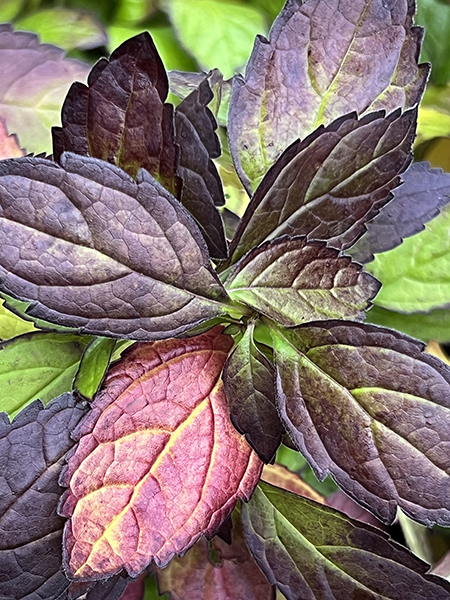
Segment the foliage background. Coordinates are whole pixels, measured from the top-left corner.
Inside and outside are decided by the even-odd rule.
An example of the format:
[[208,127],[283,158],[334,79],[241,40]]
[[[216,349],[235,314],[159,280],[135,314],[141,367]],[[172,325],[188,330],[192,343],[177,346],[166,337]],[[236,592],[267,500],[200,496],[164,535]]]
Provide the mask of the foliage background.
[[[128,38],[146,30],[150,31],[167,70],[206,71],[218,67],[226,79],[242,69],[251,51],[255,35],[268,33],[272,22],[284,4],[282,0],[94,0],[3,0],[0,4],[0,22],[11,22],[15,29],[32,31],[38,34],[42,42],[56,45],[65,50],[68,56],[92,65],[100,57],[106,55]],[[398,329],[428,342],[435,340],[442,346],[432,343],[428,348],[445,359],[450,347],[450,285],[448,277],[450,270],[450,211],[447,207],[421,232],[396,249],[377,256],[368,269],[383,282],[383,293],[376,298],[368,317],[371,322]],[[421,59],[432,63],[430,81],[419,111],[419,123],[414,156],[450,173],[450,0],[418,0],[417,24],[424,26],[426,30]],[[450,548],[450,534],[438,527],[428,530],[404,517],[396,534],[401,541],[405,539],[412,550],[430,563],[438,562]],[[243,214],[247,197],[232,167],[227,145],[225,127],[220,130],[224,153],[219,162],[220,173],[224,181],[228,209],[239,215]],[[336,488],[330,479],[320,485],[302,457],[284,445],[276,457],[327,497]],[[0,339],[7,339],[33,329],[33,324],[15,318],[7,310],[0,311]],[[40,137],[24,134],[27,152],[50,152],[50,140],[44,147]],[[47,128],[59,124],[58,117],[60,106],[56,100],[52,111],[41,114]],[[76,364],[75,347],[73,364],[57,365],[65,377],[72,377]],[[158,597],[153,581],[149,580],[146,598]],[[441,573],[450,579],[450,567],[445,567],[445,558]],[[412,301],[402,305],[401,290]],[[48,391],[49,399],[58,394],[51,387]],[[8,131],[19,134],[19,143],[23,144],[21,132]],[[421,300],[416,297],[420,286]],[[220,114],[223,126],[226,116]],[[413,279],[413,288],[408,288]]]

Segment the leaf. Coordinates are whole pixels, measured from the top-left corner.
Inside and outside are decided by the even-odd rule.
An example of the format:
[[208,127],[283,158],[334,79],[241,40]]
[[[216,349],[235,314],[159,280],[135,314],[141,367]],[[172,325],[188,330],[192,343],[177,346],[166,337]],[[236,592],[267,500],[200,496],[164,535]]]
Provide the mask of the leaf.
[[32,331],[36,328],[47,331],[65,332],[76,334],[80,332],[75,328],[71,328],[58,325],[30,316],[27,311],[32,307],[32,303],[18,300],[4,293],[0,293],[0,300],[3,304],[4,308],[17,317],[18,317],[28,323],[28,327],[27,331],[23,331],[20,333],[25,333],[28,331]]
[[89,155],[115,164],[134,177],[141,167],[147,170],[170,191],[176,194],[178,184],[175,175],[177,157],[174,144],[173,107],[164,103],[168,93],[168,82],[166,72],[150,35],[145,32],[125,42],[111,54],[110,60],[101,59],[94,67],[89,75],[88,86],[77,83],[70,90],[62,110],[62,131],[58,128],[54,135],[54,157],[59,161],[62,152],[66,150],[83,155]]
[[296,446],[308,461],[320,480],[329,472],[345,492],[387,524],[394,520],[398,507],[412,518],[426,525],[450,523],[450,503],[448,491],[450,484],[450,459],[445,449],[449,438],[448,420],[450,416],[450,369],[435,357],[423,352],[423,344],[394,331],[362,324],[332,321],[299,327],[295,330],[273,331],[278,388],[277,401],[281,419]]
[[[172,28],[169,26],[155,26],[152,24],[150,33],[158,50],[160,56],[166,69],[170,70],[175,69],[189,71],[196,68],[195,62],[182,50],[176,38]],[[114,24],[109,26],[107,30],[109,39],[108,48],[110,53],[128,39],[145,31],[148,27],[141,25],[124,25]],[[130,6],[130,2],[125,0],[125,6]]]
[[4,306],[4,301],[0,298],[0,341],[6,340],[14,337],[34,330],[35,328],[32,322],[23,320]]
[[365,600],[402,600],[406,598],[413,600],[445,600],[450,598],[450,585],[442,579],[426,574],[429,566],[398,544],[389,540],[386,534],[366,524],[353,520],[341,513],[305,498],[299,497],[261,482],[248,505],[242,507],[242,516],[244,533],[247,544],[255,559],[271,583],[275,583],[288,600],[306,599],[311,600],[347,600],[351,598]]
[[59,124],[61,107],[70,84],[75,80],[85,80],[88,73],[88,66],[80,62],[65,58],[63,50],[44,44],[40,44],[37,36],[31,33],[13,32],[10,25],[4,23],[0,28],[0,63],[1,67],[0,90],[0,116],[8,125],[9,131],[18,135],[21,143],[29,152],[51,152],[51,142],[48,127]]
[[287,235],[306,235],[310,238],[328,240],[331,246],[345,249],[352,245],[365,230],[364,223],[377,214],[380,208],[390,200],[390,191],[401,183],[398,175],[405,170],[411,159],[410,153],[415,129],[415,111],[408,111],[402,114],[396,112],[384,118],[383,113],[373,113],[358,120],[354,114],[342,117],[326,128],[321,127],[303,141],[294,143],[270,170],[256,192],[244,215],[230,248],[233,263],[254,246],[265,240]]
[[179,147],[180,153],[177,174],[181,177],[183,182],[180,200],[197,222],[207,243],[211,257],[222,259],[227,257],[228,251],[222,218],[216,207],[224,205],[225,201],[221,180],[215,165],[212,160],[219,157],[221,153],[220,141],[216,133],[217,124],[213,115],[208,106],[214,97],[206,77],[195,91],[190,93],[179,105],[175,111],[175,140]]
[[77,49],[86,50],[107,44],[107,36],[102,26],[93,15],[76,10],[66,9],[58,7],[40,10],[27,15],[17,20],[15,24],[16,28],[27,31],[31,30],[39,35],[40,39],[43,43],[53,44],[62,48],[67,51]]
[[450,68],[448,57],[450,50],[450,42],[447,35],[450,25],[450,8],[446,3],[433,0],[421,0],[418,4],[416,19],[417,23],[425,28],[425,35],[422,54],[423,59],[432,62],[431,80],[440,85],[445,85],[450,79]]
[[257,453],[261,460],[266,463],[272,460],[280,444],[284,429],[279,419],[275,404],[274,373],[273,366],[257,347],[253,339],[254,327],[252,323],[247,328],[242,338],[225,364],[223,377],[225,393],[228,401],[231,421],[236,429],[241,433],[245,435],[248,442]]
[[74,580],[94,580],[106,578],[124,569],[134,578],[153,560],[162,568],[176,554],[184,553],[203,534],[210,539],[233,508],[238,498],[247,500],[259,478],[262,463],[229,421],[228,409],[220,377],[224,362],[232,345],[232,337],[221,335],[222,328],[218,327],[201,336],[187,339],[134,345],[123,360],[109,371],[102,390],[93,403],[93,409],[73,435],[79,441],[78,450],[71,456],[61,482],[70,488],[64,495],[60,514],[71,518],[65,529],[65,569]]
[[92,400],[99,388],[102,382],[112,356],[116,343],[115,339],[107,338],[94,338],[85,349],[83,356],[74,380],[74,389],[86,399]]
[[245,64],[251,51],[254,39],[257,34],[266,31],[264,20],[260,12],[251,7],[242,5],[228,0],[169,0],[166,5],[170,19],[183,47],[192,55],[202,69],[207,70],[218,67],[226,79],[231,77],[237,69]]
[[266,242],[248,253],[236,266],[230,274],[225,284],[231,298],[246,304],[281,324],[290,327],[309,321],[337,318],[363,320],[364,312],[379,289],[379,282],[366,273],[362,272],[362,267],[335,249],[327,246],[324,242],[307,241],[305,237],[297,237],[291,238],[284,236],[271,241]]
[[57,481],[67,452],[74,443],[70,437],[70,433],[85,412],[85,408],[76,402],[71,394],[63,394],[44,409],[39,401],[33,402],[10,423],[5,413],[0,415],[0,470],[2,474],[0,500],[0,597],[10,600],[55,600],[61,598],[69,583],[61,569],[61,547],[63,520],[55,513],[61,491]]
[[169,592],[171,600],[190,600],[197,597],[203,600],[234,600],[238,599],[253,600],[275,600],[275,588],[270,585],[250,554],[245,543],[239,517],[233,512],[233,537],[231,546],[216,536],[209,544],[205,539],[200,539],[184,558],[175,558],[166,569],[157,572],[158,586],[160,593]]
[[408,0],[387,3],[382,0],[332,1],[310,0],[304,3],[299,0],[289,0],[272,27],[269,41],[259,35],[246,69],[245,78],[235,78],[229,114],[229,130],[230,146],[238,173],[247,189],[255,189],[267,171],[277,160],[285,149],[296,140],[304,138],[322,124],[327,125],[342,115],[355,111],[359,114],[382,109],[389,113],[398,108],[407,109],[416,105],[421,98],[429,70],[427,65],[418,66],[417,61],[422,33],[419,27],[411,27],[415,5]]
[[439,86],[428,84],[426,90],[419,108],[417,137],[416,144],[437,137],[450,137],[450,86]]
[[28,314],[69,326],[79,327],[82,332],[147,340],[177,335],[202,322],[226,313],[225,292],[212,269],[204,242],[193,220],[181,205],[147,173],[143,172],[136,183],[120,169],[96,159],[66,155],[62,159],[62,168],[44,159],[34,158],[14,159],[0,163],[0,194],[2,246],[0,250],[0,269],[3,290],[22,299],[35,301]]
[[24,156],[25,153],[23,149],[20,148],[18,139],[15,134],[8,135],[7,127],[3,120],[0,119],[0,160],[8,158],[14,158]]
[[0,8],[0,22],[5,23],[13,20],[20,11],[23,5],[23,0],[2,0]]
[[450,173],[443,173],[441,169],[431,169],[427,162],[413,163],[402,176],[404,183],[393,191],[394,198],[385,206],[381,210],[377,216],[366,224],[367,231],[348,252],[357,262],[366,263],[373,260],[373,254],[384,252],[400,245],[404,239],[413,235],[424,229],[424,224],[438,215],[441,208],[450,202]]
[[33,400],[40,399],[45,406],[49,401],[63,393],[71,391],[73,380],[77,371],[83,353],[91,338],[69,334],[31,332],[0,344],[0,409],[8,413],[10,417],[14,416]]
[[448,234],[450,226],[450,205],[443,207],[438,216],[425,225],[425,229],[416,235],[405,240],[401,246],[382,254],[376,255],[375,260],[367,267],[370,272],[382,282],[382,288],[374,302],[377,306],[399,312],[410,313],[422,311],[424,312],[449,305],[450,299],[450,282],[447,277],[450,267],[450,238]]
[[403,332],[410,336],[421,339],[423,341],[427,342],[432,339],[442,343],[450,341],[450,309],[436,309],[428,313],[423,313],[403,314],[388,310],[374,305],[367,313],[367,321],[373,324],[395,329]]
[[314,489],[304,482],[298,474],[292,472],[284,466],[278,463],[271,465],[265,465],[261,477],[262,480],[272,485],[286,490],[301,496],[309,498],[317,502],[324,503],[324,498],[314,490]]

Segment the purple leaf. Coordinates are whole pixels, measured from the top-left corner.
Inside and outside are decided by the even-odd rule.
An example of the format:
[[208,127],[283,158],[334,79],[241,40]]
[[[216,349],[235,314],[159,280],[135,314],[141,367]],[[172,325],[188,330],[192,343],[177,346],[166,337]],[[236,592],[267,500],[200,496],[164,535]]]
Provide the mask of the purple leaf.
[[230,417],[233,424],[240,433],[245,434],[247,440],[263,461],[268,464],[273,458],[280,444],[284,429],[280,421],[275,405],[274,373],[273,366],[257,347],[253,339],[254,325],[250,324],[239,343],[225,364],[223,378],[230,411]]
[[28,313],[53,321],[104,335],[146,340],[177,335],[204,321],[224,314],[227,310],[226,293],[211,267],[205,244],[195,223],[184,208],[146,172],[142,171],[137,183],[118,168],[98,160],[67,154],[62,157],[62,167],[43,159],[32,158],[12,159],[0,163],[0,209],[2,214],[0,264],[3,291],[34,302]]
[[6,122],[9,132],[17,134],[21,144],[30,152],[51,152],[51,142],[48,127],[60,123],[60,110],[66,93],[73,80],[85,80],[89,70],[88,66],[78,61],[65,58],[65,53],[60,49],[47,44],[39,44],[39,38],[34,34],[21,31],[13,32],[11,25],[3,24],[0,28],[0,118]]
[[365,222],[374,216],[391,198],[390,191],[400,184],[399,175],[405,170],[411,159],[411,147],[415,134],[416,110],[401,113],[395,112],[386,117],[381,113],[373,113],[358,120],[355,114],[342,117],[326,128],[321,127],[302,142],[295,142],[269,171],[256,192],[243,217],[230,248],[231,262],[235,262],[254,246],[267,239],[271,239],[284,235],[307,235],[309,239],[327,240],[333,247],[345,249],[352,245],[365,230]]
[[334,248],[328,247],[324,242],[308,241],[304,236],[291,238],[286,236],[264,243],[248,253],[235,267],[224,284],[232,299],[242,302],[288,328],[310,321],[336,318],[361,320],[364,316],[364,310],[368,307],[380,288],[379,282],[369,274],[362,271],[362,267]]
[[394,197],[380,212],[375,218],[366,223],[367,232],[359,239],[349,252],[355,260],[361,263],[366,263],[372,261],[374,254],[387,251],[400,245],[404,239],[413,235],[423,230],[426,223],[439,214],[440,209],[450,202],[450,173],[445,173],[440,169],[431,169],[429,163],[413,163],[402,175],[403,185],[393,190]]
[[383,109],[389,113],[398,108],[405,109],[415,106],[420,100],[428,74],[428,66],[417,64],[423,30],[411,26],[415,7],[410,0],[385,1],[381,0],[309,0],[303,3],[299,0],[289,0],[274,23],[268,40],[258,35],[244,78],[235,78],[229,113],[229,130],[230,146],[239,175],[247,189],[255,189],[269,168],[275,163],[287,146],[299,138],[304,138],[322,124],[326,125],[342,115],[354,111],[358,114]]
[[426,525],[437,523],[448,526],[450,522],[450,457],[447,450],[450,442],[450,368],[439,360],[423,351],[424,344],[394,331],[369,325],[337,321],[304,325],[294,330],[273,330],[277,379],[277,401],[282,421],[295,444],[311,465],[320,481],[329,473],[348,494],[387,524],[394,521],[398,507],[412,518]]
[[24,410],[10,423],[4,412],[0,416],[0,597],[10,600],[58,600],[70,584],[61,569],[62,553],[61,546],[64,521],[56,512],[62,489],[57,483],[64,461],[65,454],[74,444],[69,435],[86,411],[82,405],[76,404],[72,394],[63,394],[44,409],[40,401],[35,401]]

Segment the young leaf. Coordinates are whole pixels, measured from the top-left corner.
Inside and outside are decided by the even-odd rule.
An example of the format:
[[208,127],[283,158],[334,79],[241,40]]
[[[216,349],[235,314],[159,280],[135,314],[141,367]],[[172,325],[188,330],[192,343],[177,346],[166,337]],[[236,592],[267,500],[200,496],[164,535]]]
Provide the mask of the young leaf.
[[333,247],[345,249],[352,245],[365,230],[364,223],[377,214],[380,208],[390,200],[390,191],[401,183],[398,175],[405,170],[411,159],[411,146],[415,132],[416,110],[401,113],[395,112],[386,117],[381,113],[373,113],[358,120],[355,114],[342,117],[326,128],[321,127],[302,142],[297,142],[287,149],[263,180],[247,209],[231,245],[230,251],[233,263],[256,245],[267,239],[271,239],[284,235],[306,235],[310,238],[328,240]]
[[70,437],[70,433],[87,410],[75,401],[71,394],[65,394],[44,408],[38,400],[30,405],[10,423],[5,413],[0,414],[0,470],[1,474],[0,513],[0,597],[10,600],[59,600],[69,584],[61,568],[61,548],[63,521],[55,512],[61,492],[58,481],[65,454],[74,444]]
[[225,283],[231,298],[243,302],[281,324],[290,327],[310,321],[337,318],[362,320],[366,308],[379,290],[379,282],[366,273],[362,273],[362,267],[335,249],[329,247],[323,242],[307,241],[305,237],[297,237],[291,238],[284,236],[271,241],[266,242],[247,254],[236,266]]
[[70,90],[62,110],[62,130],[57,129],[54,141],[54,155],[58,161],[62,152],[69,151],[102,159],[117,165],[134,177],[140,168],[145,168],[170,191],[176,195],[178,184],[175,179],[176,153],[174,144],[173,107],[164,103],[168,93],[168,82],[166,72],[150,35],[145,32],[125,42],[111,54],[110,60],[101,59],[94,67],[89,75],[88,86],[77,83]]
[[222,218],[216,207],[224,205],[225,201],[221,180],[212,159],[220,157],[221,151],[219,138],[215,132],[217,124],[213,115],[208,106],[214,96],[206,77],[195,91],[184,99],[175,110],[175,125],[176,135],[175,140],[179,147],[180,153],[177,173],[183,180],[180,200],[197,222],[206,241],[212,257],[223,259],[227,257],[228,251]]
[[71,391],[73,381],[86,345],[91,341],[89,337],[69,334],[32,332],[20,336],[0,344],[0,406],[10,417],[14,416],[33,400],[39,399],[45,404],[62,393]]
[[4,24],[0,26],[0,63],[2,67],[2,76],[0,80],[0,117],[5,120],[11,133],[17,134],[22,145],[30,152],[51,152],[51,142],[48,127],[60,123],[60,109],[69,86],[75,80],[85,80],[89,70],[88,66],[74,60],[64,58],[64,52],[59,48],[39,43],[38,36],[24,32],[13,32],[10,25]]
[[450,80],[450,65],[448,59],[448,54],[450,50],[450,41],[447,34],[449,29],[450,21],[450,8],[446,3],[442,3],[436,0],[421,0],[418,4],[416,22],[425,28],[425,35],[422,55],[424,59],[430,61],[432,65],[431,80],[441,86],[446,85]]
[[60,513],[71,518],[65,529],[65,564],[70,577],[77,580],[94,580],[106,578],[124,569],[132,576],[137,576],[153,559],[159,567],[166,565],[173,556],[185,552],[202,534],[211,539],[239,498],[248,500],[259,478],[262,464],[242,436],[237,433],[229,419],[228,408],[220,377],[224,363],[233,343],[231,337],[222,335],[219,326],[200,337],[134,345],[119,363],[109,371],[102,390],[93,403],[93,409],[73,434],[80,442],[62,477],[63,484],[70,487],[63,499]]
[[158,586],[160,593],[169,592],[171,600],[191,600],[195,598],[203,600],[233,600],[237,599],[248,600],[275,600],[275,589],[267,580],[255,562],[245,543],[239,516],[234,511],[232,543],[228,544],[216,536],[210,543],[203,538],[181,559],[175,558],[168,567],[157,572]]
[[197,324],[226,313],[226,293],[212,269],[204,242],[196,225],[185,209],[145,171],[136,183],[118,168],[98,160],[67,154],[62,159],[62,168],[45,159],[25,158],[0,162],[0,207],[4,218],[0,223],[0,269],[3,291],[34,302],[29,314],[81,329],[83,332],[148,340],[176,335]]
[[424,89],[429,69],[427,65],[418,66],[417,62],[422,34],[421,29],[411,26],[415,5],[408,0],[387,3],[382,0],[350,0],[326,2],[319,0],[289,0],[272,27],[269,41],[259,35],[247,66],[245,78],[235,77],[229,115],[229,128],[230,146],[239,176],[248,189],[254,189],[270,167],[275,163],[286,147],[299,138],[304,138],[322,124],[326,125],[342,115],[354,111],[358,113],[382,109],[391,112],[398,108],[407,109],[417,104]]
[[389,540],[383,532],[363,523],[353,520],[341,513],[305,498],[294,495],[264,483],[260,483],[249,503],[242,508],[242,517],[245,539],[255,559],[271,583],[275,583],[288,600],[347,600],[351,598],[365,600],[431,600],[448,600],[450,596],[450,584],[441,578],[425,574],[430,567],[401,546]]
[[247,329],[239,343],[225,364],[223,377],[226,396],[228,400],[231,421],[238,431],[246,436],[247,441],[257,453],[261,460],[267,463],[272,460],[280,444],[284,429],[280,421],[275,405],[274,372],[273,367],[269,361],[259,350],[253,340],[253,323]]
[[85,349],[80,365],[74,380],[74,389],[86,399],[92,400],[98,390],[110,362],[116,343],[115,339],[107,338],[94,338]]
[[387,309],[405,313],[424,312],[437,308],[447,306],[450,300],[450,282],[448,278],[448,274],[450,267],[450,238],[448,234],[450,226],[450,204],[442,209],[441,213],[426,225],[424,230],[415,236],[405,240],[402,245],[388,252],[377,255],[368,268],[383,284],[379,294],[375,301],[376,305]]
[[450,368],[434,357],[423,352],[424,344],[393,331],[362,324],[332,321],[323,324],[319,322],[283,332],[273,330],[277,379],[277,401],[282,421],[295,444],[312,466],[317,477],[322,480],[328,472],[348,494],[387,524],[393,522],[398,507],[414,519],[424,524],[450,524],[450,458],[446,449],[450,440],[448,423],[450,418]]
[[424,229],[424,224],[439,214],[439,210],[450,202],[450,173],[445,173],[440,169],[431,169],[428,163],[414,163],[401,175],[404,183],[393,191],[394,198],[383,208],[377,216],[366,224],[367,231],[363,235],[348,252],[355,260],[361,263],[366,263],[373,260],[373,254],[381,253],[400,245],[404,239],[413,235]]

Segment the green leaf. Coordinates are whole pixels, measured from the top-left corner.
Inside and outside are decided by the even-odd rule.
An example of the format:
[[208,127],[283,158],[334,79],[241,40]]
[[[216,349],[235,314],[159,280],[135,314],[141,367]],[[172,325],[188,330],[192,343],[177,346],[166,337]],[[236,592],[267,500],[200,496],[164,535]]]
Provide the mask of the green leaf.
[[377,529],[348,517],[344,514],[315,502],[261,482],[255,491],[250,502],[242,507],[242,519],[246,542],[259,565],[271,583],[275,583],[288,600],[346,600],[350,598],[365,600],[446,600],[450,597],[450,585],[441,578],[426,574],[429,566],[414,556],[403,547],[389,540],[387,535]]
[[6,308],[4,304],[4,300],[0,298],[0,340],[6,340],[14,337],[34,330],[35,328],[33,324],[29,321],[24,320]]
[[269,41],[261,37],[257,38],[244,78],[235,78],[229,114],[229,128],[230,146],[239,176],[248,189],[255,189],[269,168],[275,163],[287,146],[299,138],[304,138],[322,124],[327,125],[340,116],[355,111],[359,114],[384,109],[389,113],[398,108],[405,109],[415,106],[420,99],[427,79],[428,67],[417,65],[421,34],[420,28],[412,27],[414,3],[407,0],[401,0],[387,3],[383,0],[345,0],[331,3],[320,0],[289,0],[271,29]]
[[59,8],[51,8],[38,11],[21,18],[15,22],[15,28],[34,32],[38,34],[42,43],[53,44],[62,48],[67,51],[75,49],[75,48],[85,50],[105,45],[107,41],[106,33],[101,25],[92,14],[80,12],[81,11]]
[[261,13],[253,8],[236,2],[225,0],[167,0],[165,5],[176,32],[182,44],[195,59],[201,68],[207,70],[218,67],[226,79],[231,76],[246,63],[251,52],[255,36],[265,31],[265,24]]
[[346,493],[388,525],[394,520],[398,506],[410,517],[426,525],[437,523],[448,526],[450,522],[450,457],[446,449],[450,441],[450,367],[424,351],[424,344],[393,331],[369,325],[338,321],[328,321],[299,327],[293,330],[272,330],[277,382],[277,403],[281,419],[294,443],[313,468],[317,477],[321,480],[329,473]]
[[248,253],[236,266],[227,279],[225,285],[232,299],[246,304],[288,328],[310,321],[337,318],[363,320],[364,312],[379,289],[379,282],[366,273],[362,272],[362,267],[334,248],[329,247],[323,242],[307,241],[305,237],[290,238],[286,236],[264,243]]
[[5,308],[28,324],[28,331],[32,331],[36,328],[46,331],[74,333],[79,333],[79,329],[75,328],[66,327],[59,325],[31,316],[28,311],[32,311],[33,303],[19,300],[4,293],[0,293],[0,298]]
[[74,80],[85,80],[90,67],[78,61],[64,58],[64,53],[61,49],[39,43],[38,37],[34,34],[22,32],[13,32],[10,25],[0,25],[0,52],[1,75],[0,82],[0,118],[4,119],[10,132],[18,135],[21,144],[29,152],[39,153],[41,152],[52,153],[50,126],[59,124],[61,107],[68,89]]
[[148,340],[177,335],[200,323],[228,312],[226,292],[212,269],[206,247],[196,224],[184,208],[145,171],[141,171],[137,183],[117,167],[95,159],[65,154],[62,159],[63,168],[47,160],[38,158],[13,159],[0,162],[0,250],[0,268],[3,290],[17,297],[33,301],[29,314],[79,329],[85,333]]
[[24,0],[2,0],[0,8],[0,22],[5,23],[13,20],[16,15],[20,12],[24,4]]
[[33,332],[18,337],[0,344],[0,410],[7,412],[9,416],[13,417],[33,400],[40,399],[44,405],[57,396],[72,389],[72,384],[85,348],[90,341],[88,337],[69,334]]
[[274,372],[272,364],[257,347],[253,339],[254,325],[250,324],[246,330],[241,340],[225,364],[223,378],[230,411],[230,417],[233,424],[240,433],[245,435],[249,443],[265,463],[269,463],[273,458],[280,443],[284,429],[280,421],[275,405]]
[[382,326],[403,332],[410,336],[417,338],[425,342],[432,340],[442,343],[450,342],[450,309],[436,309],[428,313],[418,313],[406,314],[394,312],[374,305],[367,313],[367,321],[373,324]]
[[115,339],[107,338],[95,338],[87,346],[78,369],[74,382],[74,389],[86,399],[92,400],[96,393],[103,379],[111,359],[116,343]]
[[285,235],[306,235],[310,238],[328,240],[333,247],[347,249],[365,232],[365,222],[377,214],[380,208],[390,200],[390,191],[400,183],[399,174],[406,169],[411,159],[411,147],[415,131],[416,111],[408,111],[402,114],[397,111],[386,117],[381,113],[372,113],[358,120],[355,114],[340,118],[326,128],[321,127],[301,142],[297,142],[288,148],[268,173],[257,190],[244,215],[230,247],[231,262],[235,262],[252,248],[263,241]]
[[436,218],[425,225],[425,229],[416,235],[405,240],[402,245],[388,252],[376,255],[375,260],[367,266],[368,270],[382,282],[382,287],[374,302],[377,306],[402,313],[426,312],[436,308],[443,307],[450,303],[450,283],[448,276],[450,269],[450,237],[448,233],[450,226],[450,206],[447,205]]
[[426,90],[419,108],[418,123],[418,135],[417,144],[436,137],[450,137],[450,86],[442,87],[429,84]]
[[437,0],[419,0],[418,5],[416,19],[417,24],[422,25],[425,29],[425,36],[421,58],[432,63],[431,80],[440,85],[445,85],[450,79],[450,62],[448,59],[450,51],[450,39],[448,33],[450,26],[450,6],[444,2]]

